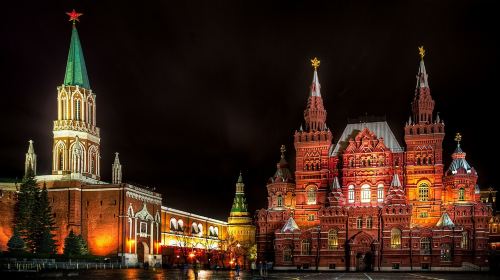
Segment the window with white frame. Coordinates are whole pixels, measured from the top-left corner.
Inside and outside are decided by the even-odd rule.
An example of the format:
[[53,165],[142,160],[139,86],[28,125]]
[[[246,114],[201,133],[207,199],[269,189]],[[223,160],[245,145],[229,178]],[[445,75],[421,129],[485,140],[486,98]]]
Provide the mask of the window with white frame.
[[307,191],[307,204],[309,205],[316,204],[316,188],[311,186]]
[[355,199],[355,194],[354,185],[349,185],[348,190],[348,202],[350,203],[354,203]]
[[370,186],[366,184],[361,187],[361,202],[364,203],[370,202],[371,195]]
[[378,202],[383,202],[384,200],[384,186],[383,184],[379,184],[377,188],[377,198]]
[[145,222],[140,222],[140,236],[142,237],[146,237],[148,233],[148,224]]

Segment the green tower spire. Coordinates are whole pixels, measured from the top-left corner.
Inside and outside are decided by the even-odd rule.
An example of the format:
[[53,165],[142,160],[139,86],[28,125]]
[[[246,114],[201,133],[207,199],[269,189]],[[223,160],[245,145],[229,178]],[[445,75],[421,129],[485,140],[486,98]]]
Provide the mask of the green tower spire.
[[238,180],[236,184],[236,191],[231,210],[231,216],[236,215],[243,215],[248,213],[247,205],[244,190],[244,185],[242,175],[241,171]]
[[64,85],[77,85],[90,90],[90,86],[85,63],[83,53],[75,23],[74,25],[73,23],[71,40],[66,69],[64,81]]

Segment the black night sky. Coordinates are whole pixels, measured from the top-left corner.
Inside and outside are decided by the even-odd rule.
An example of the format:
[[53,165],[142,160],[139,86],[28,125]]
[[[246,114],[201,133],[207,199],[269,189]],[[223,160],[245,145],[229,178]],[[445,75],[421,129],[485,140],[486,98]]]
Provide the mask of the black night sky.
[[101,171],[103,180],[110,181],[114,152],[118,151],[124,168],[124,180],[154,187],[164,195],[164,203],[168,206],[225,220],[231,207],[238,171],[243,170],[249,204],[251,211],[267,206],[265,182],[275,171],[281,143],[288,146],[288,160],[293,164],[293,133],[301,124],[313,73],[308,59],[317,56],[321,61],[319,74],[325,106],[328,112],[327,122],[337,141],[348,119],[367,114],[385,116],[402,145],[403,126],[409,115],[419,60],[417,46],[424,45],[427,53],[425,60],[432,95],[436,102],[436,109],[446,124],[445,155],[447,169],[454,147],[453,136],[458,130],[463,136],[462,146],[469,162],[479,173],[481,187],[497,186],[496,135],[498,82],[500,61],[498,35],[500,20],[494,1],[240,1],[59,1],[11,1],[2,3],[0,22],[0,70],[1,88],[0,127],[0,177],[22,177],[27,140],[33,139],[38,157],[38,174],[48,174],[51,170],[52,124],[56,116],[56,88],[63,80],[72,26],[65,13],[74,8],[84,14],[77,26],[82,44],[92,90],[97,94],[97,123],[101,130]]

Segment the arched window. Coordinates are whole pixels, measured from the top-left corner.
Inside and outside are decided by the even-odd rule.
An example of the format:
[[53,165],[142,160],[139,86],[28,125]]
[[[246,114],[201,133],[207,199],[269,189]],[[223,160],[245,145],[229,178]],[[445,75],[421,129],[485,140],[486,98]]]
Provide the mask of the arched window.
[[209,229],[209,236],[215,236],[214,231],[214,230],[213,226],[210,226]]
[[292,260],[291,250],[290,247],[285,247],[283,250],[283,261],[286,262],[291,262]]
[[67,101],[66,96],[63,96],[61,99],[61,117],[63,120],[67,119]]
[[328,233],[328,246],[329,250],[337,249],[338,247],[338,235],[337,231],[332,229]]
[[431,241],[429,237],[422,237],[420,241],[421,254],[430,254],[431,252]]
[[354,187],[353,185],[349,185],[348,190],[348,202],[350,203],[354,203],[355,199],[355,192]]
[[93,105],[90,101],[88,104],[88,107],[87,120],[89,124],[93,124]]
[[57,154],[58,170],[63,170],[64,168],[64,149],[63,151],[62,147],[59,147]]
[[203,228],[202,224],[198,224],[198,232],[199,236],[202,236],[203,234]]
[[177,226],[178,228],[177,220],[175,218],[171,218],[170,221],[170,230],[172,231],[176,231],[178,230]]
[[384,186],[383,184],[379,184],[377,188],[377,198],[378,202],[383,202],[384,200]]
[[281,193],[279,196],[278,194],[277,201],[277,207],[282,207],[283,205],[283,199]]
[[418,186],[419,200],[422,201],[428,201],[429,197],[429,187],[426,183],[422,183]]
[[373,225],[372,224],[373,221],[371,216],[368,216],[366,220],[366,227],[369,229],[371,229]]
[[76,99],[75,102],[75,118],[76,120],[80,120],[81,118],[81,101],[80,99]]
[[391,248],[392,248],[396,249],[401,248],[401,230],[397,228],[393,228],[391,231]]
[[177,228],[178,231],[184,231],[184,228],[183,221],[179,219],[177,223],[178,227]]
[[316,204],[316,191],[315,187],[310,187],[307,192],[307,204],[311,205],[312,204]]
[[362,217],[358,217],[357,220],[357,229],[361,229],[363,226],[363,221]]
[[366,184],[361,187],[361,202],[364,203],[370,202],[371,195],[370,186]]
[[465,199],[465,190],[463,187],[459,189],[458,194],[458,200],[460,201],[464,201]]
[[301,245],[301,251],[302,255],[310,255],[311,250],[310,245],[310,240],[306,239],[304,240],[302,240]]
[[468,233],[469,232],[466,231],[462,232],[461,247],[463,249],[469,249],[469,242]]
[[197,234],[198,232],[198,227],[196,223],[194,221],[192,224],[191,233],[193,234]]
[[217,237],[218,237],[218,227],[214,227],[214,236]]

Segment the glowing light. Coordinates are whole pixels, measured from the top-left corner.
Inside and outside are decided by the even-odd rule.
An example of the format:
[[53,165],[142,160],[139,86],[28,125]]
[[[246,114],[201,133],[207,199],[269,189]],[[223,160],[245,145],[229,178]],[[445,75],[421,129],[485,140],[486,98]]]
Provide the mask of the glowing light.
[[193,258],[195,255],[192,251],[189,255],[190,258]]

